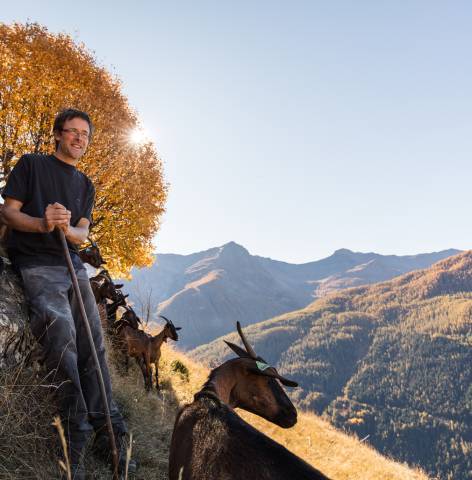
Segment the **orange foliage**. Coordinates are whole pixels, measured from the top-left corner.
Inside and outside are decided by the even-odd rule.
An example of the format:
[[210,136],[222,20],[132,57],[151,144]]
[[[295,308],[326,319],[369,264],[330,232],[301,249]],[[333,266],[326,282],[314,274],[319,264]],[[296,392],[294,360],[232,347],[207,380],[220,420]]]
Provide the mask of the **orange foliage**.
[[132,265],[143,266],[151,262],[151,240],[158,230],[167,194],[167,186],[164,182],[162,164],[152,143],[133,145],[128,137],[138,124],[137,116],[122,93],[120,81],[108,73],[85,47],[77,44],[66,34],[53,35],[44,27],[37,24],[0,24],[0,182],[4,181],[19,157],[25,153],[50,153],[54,151],[52,126],[55,115],[64,108],[75,108],[88,112],[95,126],[95,134],[87,152],[79,166],[93,181],[97,192],[92,235],[99,244],[111,270],[116,274],[126,275]]

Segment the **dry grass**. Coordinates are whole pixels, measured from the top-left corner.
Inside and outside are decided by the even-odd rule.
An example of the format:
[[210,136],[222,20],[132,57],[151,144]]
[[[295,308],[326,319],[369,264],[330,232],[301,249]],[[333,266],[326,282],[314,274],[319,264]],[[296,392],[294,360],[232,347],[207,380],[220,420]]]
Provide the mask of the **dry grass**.
[[[179,405],[192,401],[194,393],[200,389],[208,374],[208,370],[164,344],[160,373],[162,394],[144,392],[142,376],[138,368],[132,367],[128,376],[119,375],[111,361],[111,372],[115,396],[133,434],[133,457],[137,459],[140,465],[138,473],[134,478],[138,480],[166,479],[169,445],[174,421]],[[44,387],[45,383],[31,372],[24,369],[3,373],[0,390],[0,479],[46,479],[59,478],[58,462],[61,457],[60,441],[51,424],[55,413],[51,398]],[[368,480],[427,480],[426,475],[387,459],[354,438],[337,431],[326,422],[311,414],[300,414],[298,425],[288,430],[282,429],[259,418],[239,411],[246,418],[250,418],[251,423],[321,470],[333,479]],[[111,479],[111,474],[103,463],[89,455],[87,461],[87,469],[97,479]],[[182,365],[188,368],[187,375]]]
[[52,425],[55,413],[51,397],[48,393],[47,382],[32,371],[19,367],[8,370],[4,368],[0,375],[0,479],[44,479],[59,478],[60,474],[58,460],[61,450],[60,441]]
[[310,413],[300,413],[297,425],[289,430],[285,430],[247,412],[241,413],[242,417],[274,439],[333,479],[340,480],[427,480],[428,478],[424,473],[388,459],[366,444],[362,444],[356,437],[348,435],[335,429],[326,421]]

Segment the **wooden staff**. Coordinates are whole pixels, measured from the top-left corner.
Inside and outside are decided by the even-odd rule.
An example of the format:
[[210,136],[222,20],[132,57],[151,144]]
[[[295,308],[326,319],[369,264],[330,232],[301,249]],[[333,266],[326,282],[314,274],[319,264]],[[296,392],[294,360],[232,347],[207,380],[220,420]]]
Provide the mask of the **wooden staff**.
[[96,369],[99,386],[105,413],[106,421],[112,454],[113,462],[113,480],[119,480],[118,471],[118,454],[110,416],[110,412],[107,399],[103,377],[93,339],[92,334],[82,298],[75,270],[73,266],[64,232],[62,229],[58,229],[65,256],[72,281],[75,294],[77,298],[81,314],[85,327]]

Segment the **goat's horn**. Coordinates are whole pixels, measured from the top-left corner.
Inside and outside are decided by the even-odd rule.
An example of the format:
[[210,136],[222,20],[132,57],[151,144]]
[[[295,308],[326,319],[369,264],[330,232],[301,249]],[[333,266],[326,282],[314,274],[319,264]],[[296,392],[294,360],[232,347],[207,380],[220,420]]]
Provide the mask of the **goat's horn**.
[[168,319],[164,316],[163,315],[159,315],[160,317],[164,319],[164,320],[172,325],[173,325],[172,321]]
[[246,339],[242,331],[242,329],[239,321],[237,321],[237,329],[239,334],[248,354],[252,357],[250,358],[257,359],[257,355],[254,350]]
[[93,247],[95,247],[98,245],[89,237],[87,237],[88,240]]
[[237,345],[231,342],[224,340],[228,347],[232,349],[239,357],[244,358],[251,358],[247,352],[243,349]]

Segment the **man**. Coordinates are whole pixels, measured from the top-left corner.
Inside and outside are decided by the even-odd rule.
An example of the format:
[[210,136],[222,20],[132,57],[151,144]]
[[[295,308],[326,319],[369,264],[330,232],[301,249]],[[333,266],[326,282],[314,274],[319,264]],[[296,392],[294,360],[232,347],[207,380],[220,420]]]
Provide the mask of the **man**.
[[8,253],[13,264],[21,273],[30,310],[30,324],[33,333],[45,351],[49,382],[56,384],[60,412],[67,436],[74,479],[85,478],[81,460],[81,454],[93,431],[98,431],[96,443],[106,450],[108,446],[104,410],[93,360],[61,244],[57,229],[64,230],[92,332],[105,384],[121,464],[125,461],[124,440],[127,429],[120,413],[112,399],[111,385],[98,311],[85,269],[76,250],[88,237],[95,192],[92,182],[76,168],[79,160],[84,154],[91,138],[93,127],[88,114],[71,109],[61,112],[55,119],[53,130],[57,151],[52,155],[23,155],[10,174],[2,195],[5,199],[2,217],[11,230],[7,241]]

